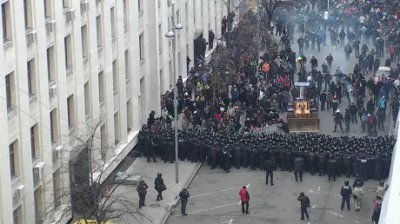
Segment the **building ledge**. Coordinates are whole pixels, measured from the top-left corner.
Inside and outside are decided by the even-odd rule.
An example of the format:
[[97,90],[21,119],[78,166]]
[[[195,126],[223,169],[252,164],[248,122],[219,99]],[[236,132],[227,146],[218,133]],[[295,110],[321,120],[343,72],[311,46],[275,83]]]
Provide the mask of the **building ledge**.
[[127,137],[127,142],[125,143],[121,143],[116,147],[115,151],[115,155],[108,160],[104,165],[102,171],[94,172],[93,177],[93,179],[100,182],[100,184],[109,176],[122,161],[138,142],[138,138],[139,130],[130,133]]

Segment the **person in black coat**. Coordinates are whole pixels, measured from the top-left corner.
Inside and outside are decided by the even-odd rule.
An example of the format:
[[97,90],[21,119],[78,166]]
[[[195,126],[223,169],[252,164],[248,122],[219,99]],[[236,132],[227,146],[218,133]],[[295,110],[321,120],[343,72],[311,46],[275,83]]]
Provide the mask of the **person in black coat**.
[[325,104],[327,95],[325,91],[325,89],[320,95],[320,101],[321,107],[321,111],[324,111],[325,109]]
[[330,158],[328,161],[328,180],[329,182],[332,177],[335,182],[336,180],[336,172],[337,162],[334,156],[332,154]]
[[179,196],[181,200],[181,211],[183,216],[184,216],[188,215],[186,213],[186,207],[188,200],[188,199],[190,196],[189,192],[185,189],[187,188],[183,188],[179,195]]
[[346,202],[348,210],[350,211],[350,198],[352,194],[352,189],[349,185],[349,181],[347,179],[342,187],[340,193],[342,198],[341,209],[342,211]]
[[304,220],[304,215],[306,215],[307,219],[309,219],[309,215],[307,211],[307,208],[311,207],[310,206],[310,201],[308,197],[302,192],[301,192],[297,199],[299,202],[300,200],[301,208],[301,220]]
[[297,183],[298,179],[299,178],[301,182],[302,181],[304,168],[304,161],[303,157],[299,156],[297,157],[296,157],[293,163],[294,167],[295,179]]
[[158,173],[156,178],[154,182],[155,187],[154,187],[158,193],[157,197],[157,201],[159,201],[163,199],[162,194],[163,191],[166,190],[166,187],[163,180],[162,175],[161,173]]
[[273,185],[274,185],[273,182],[273,175],[274,165],[272,160],[270,159],[269,159],[265,162],[265,166],[264,168],[266,172],[266,185],[268,185],[268,180],[270,176],[270,184]]

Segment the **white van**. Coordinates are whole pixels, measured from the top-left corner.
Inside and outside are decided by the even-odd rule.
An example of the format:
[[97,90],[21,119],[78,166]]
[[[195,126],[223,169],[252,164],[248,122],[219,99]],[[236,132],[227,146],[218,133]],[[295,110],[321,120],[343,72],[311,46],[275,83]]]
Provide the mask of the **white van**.
[[384,81],[389,79],[390,77],[391,68],[389,67],[384,66],[380,66],[374,76],[375,83],[376,83],[380,81]]

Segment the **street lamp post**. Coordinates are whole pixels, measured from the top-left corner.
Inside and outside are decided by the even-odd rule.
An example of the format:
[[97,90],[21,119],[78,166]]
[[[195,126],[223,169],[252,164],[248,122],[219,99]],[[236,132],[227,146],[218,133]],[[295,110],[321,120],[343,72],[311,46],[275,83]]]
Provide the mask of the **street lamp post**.
[[176,76],[176,39],[175,30],[178,31],[182,29],[183,27],[180,23],[176,24],[175,23],[175,8],[174,6],[175,4],[173,0],[170,1],[172,8],[172,17],[171,19],[172,27],[167,34],[165,34],[166,37],[172,39],[172,43],[173,63],[173,93],[174,101],[173,99],[174,107],[174,116],[175,120],[174,129],[175,154],[175,166],[176,182],[178,185],[179,181],[179,174],[178,153],[178,129],[177,125],[178,117],[177,108],[178,104],[177,99]]

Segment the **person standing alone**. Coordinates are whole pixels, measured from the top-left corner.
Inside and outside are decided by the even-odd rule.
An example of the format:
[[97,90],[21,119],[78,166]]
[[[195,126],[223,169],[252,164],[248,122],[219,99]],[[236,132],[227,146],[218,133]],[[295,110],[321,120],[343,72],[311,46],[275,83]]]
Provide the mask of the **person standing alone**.
[[273,182],[273,175],[274,165],[272,160],[270,159],[268,159],[265,164],[266,178],[266,185],[268,185],[268,180],[270,177],[270,184],[273,185],[274,185]]
[[310,201],[308,197],[302,192],[301,192],[297,199],[299,202],[300,200],[301,208],[301,220],[304,220],[304,215],[306,215],[307,219],[309,219],[309,215],[307,211],[307,208],[311,207],[310,206]]
[[147,190],[148,186],[145,182],[144,180],[141,180],[138,185],[137,187],[137,191],[139,196],[139,208],[143,207],[141,206],[146,206],[145,203],[145,197],[147,193]]
[[181,200],[181,211],[183,216],[184,216],[188,215],[186,213],[186,207],[188,200],[188,199],[190,196],[189,192],[185,189],[187,188],[183,188],[179,195],[179,196]]
[[293,163],[294,167],[294,171],[295,177],[296,182],[298,182],[298,177],[302,182],[304,167],[304,161],[303,157],[299,156],[297,156],[294,161]]
[[165,184],[164,183],[164,179],[163,181],[162,174],[160,173],[158,173],[154,183],[155,185],[155,187],[154,187],[158,193],[157,197],[157,201],[159,201],[163,199],[162,194],[163,191],[167,189]]
[[343,210],[345,203],[346,202],[348,210],[350,211],[350,197],[352,194],[352,189],[349,185],[349,181],[347,179],[341,189],[340,193],[342,197],[341,210]]
[[246,186],[243,186],[239,193],[241,201],[242,209],[242,213],[245,214],[243,213],[249,214],[248,207],[249,209],[249,203],[250,197],[248,192],[246,188]]

